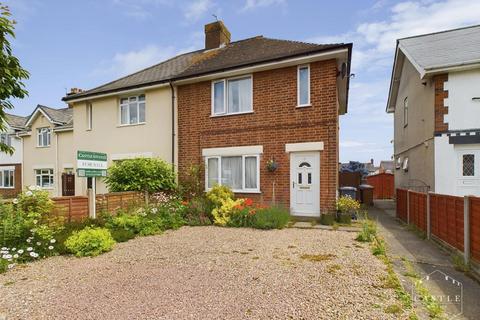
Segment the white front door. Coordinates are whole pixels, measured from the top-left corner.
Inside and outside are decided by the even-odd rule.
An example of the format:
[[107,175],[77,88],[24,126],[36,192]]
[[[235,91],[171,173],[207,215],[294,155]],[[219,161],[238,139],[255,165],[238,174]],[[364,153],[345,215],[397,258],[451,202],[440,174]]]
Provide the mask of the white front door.
[[457,190],[456,194],[459,196],[471,195],[480,196],[480,149],[467,149],[463,149],[457,150]]
[[320,152],[292,152],[290,155],[290,199],[291,215],[301,216],[318,217],[320,216]]

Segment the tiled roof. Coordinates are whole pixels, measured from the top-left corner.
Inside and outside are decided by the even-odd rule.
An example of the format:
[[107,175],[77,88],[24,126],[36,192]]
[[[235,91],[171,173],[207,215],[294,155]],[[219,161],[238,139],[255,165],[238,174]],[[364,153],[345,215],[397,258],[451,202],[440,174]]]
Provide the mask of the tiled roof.
[[52,121],[60,123],[63,125],[67,124],[73,121],[73,109],[69,108],[56,109],[41,105],[38,105],[38,108],[42,109],[50,118]]
[[66,96],[63,100],[68,101],[73,99],[97,95],[98,94],[114,92],[124,89],[128,89],[165,82],[177,79],[186,78],[195,76],[238,67],[251,65],[291,57],[310,54],[320,51],[344,47],[347,45],[343,44],[315,44],[292,41],[271,39],[261,36],[233,42],[224,47],[208,50],[201,50],[183,54],[177,56],[153,66],[119,79],[93,89]]
[[19,116],[11,114],[6,113],[6,120],[8,124],[12,127],[19,128],[24,128],[25,124],[28,119],[28,117]]
[[468,27],[406,38],[398,40],[401,50],[420,67],[425,70],[438,68],[442,67],[453,66],[476,63],[480,62],[480,25]]

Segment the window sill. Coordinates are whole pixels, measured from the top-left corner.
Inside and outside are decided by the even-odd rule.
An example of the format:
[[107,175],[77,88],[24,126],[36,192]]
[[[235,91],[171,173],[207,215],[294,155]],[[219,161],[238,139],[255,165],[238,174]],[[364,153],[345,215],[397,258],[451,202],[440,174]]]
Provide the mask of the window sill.
[[36,148],[48,148],[51,146],[49,145],[47,146],[36,146]]
[[307,104],[303,105],[297,105],[296,108],[307,108],[313,106],[310,104]]
[[144,125],[147,123],[145,122],[140,122],[142,123],[128,124],[120,124],[116,126],[118,127],[128,127],[139,126]]
[[248,111],[244,112],[231,113],[225,114],[219,114],[217,115],[213,114],[209,117],[213,118],[220,117],[232,116],[239,115],[252,114],[255,112],[253,111]]
[[235,193],[246,194],[261,194],[261,191],[257,190],[233,190],[231,191]]
[[15,187],[0,187],[1,190],[11,190],[15,189]]

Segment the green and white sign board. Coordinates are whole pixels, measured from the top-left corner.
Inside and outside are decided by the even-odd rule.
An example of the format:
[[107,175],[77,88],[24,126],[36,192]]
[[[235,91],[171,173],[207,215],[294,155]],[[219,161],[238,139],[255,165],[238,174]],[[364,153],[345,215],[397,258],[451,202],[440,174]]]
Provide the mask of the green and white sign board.
[[82,151],[77,151],[77,172],[79,177],[105,177],[107,174],[107,169],[108,165],[107,160],[107,154],[103,153],[96,152]]

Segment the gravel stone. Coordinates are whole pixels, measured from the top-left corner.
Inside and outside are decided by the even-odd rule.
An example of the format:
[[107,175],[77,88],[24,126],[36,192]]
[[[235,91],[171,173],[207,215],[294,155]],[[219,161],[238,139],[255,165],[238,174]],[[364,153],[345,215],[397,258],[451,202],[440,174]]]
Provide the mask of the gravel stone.
[[[385,265],[371,254],[367,245],[357,246],[354,233],[336,231],[291,229],[266,231],[246,229],[212,227],[185,227],[156,236],[138,238],[116,245],[113,251],[94,258],[56,257],[20,266],[0,276],[0,313],[9,319],[397,319],[398,316],[384,313],[385,307],[396,303],[394,290],[383,288],[381,278],[386,276]],[[328,258],[316,260],[304,258],[321,254]]]

